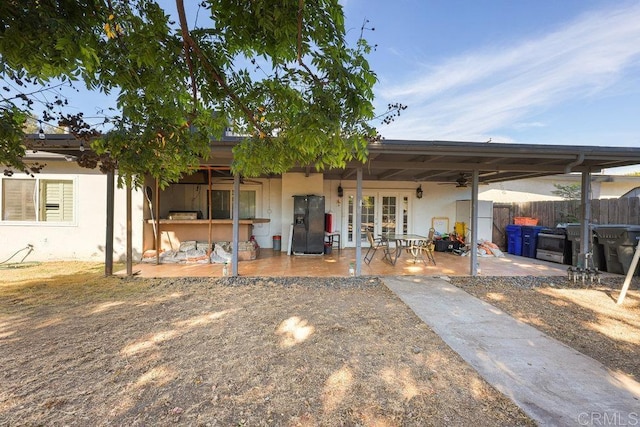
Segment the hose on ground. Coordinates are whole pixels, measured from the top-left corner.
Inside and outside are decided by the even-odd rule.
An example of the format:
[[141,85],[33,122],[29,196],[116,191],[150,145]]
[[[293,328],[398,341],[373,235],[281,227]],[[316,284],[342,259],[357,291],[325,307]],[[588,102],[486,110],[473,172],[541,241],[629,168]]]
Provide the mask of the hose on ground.
[[20,261],[21,264],[26,258],[34,249],[33,245],[29,244],[27,244],[27,246],[18,250],[8,258],[0,263],[0,265],[7,263],[9,261],[19,253],[26,250],[28,251]]

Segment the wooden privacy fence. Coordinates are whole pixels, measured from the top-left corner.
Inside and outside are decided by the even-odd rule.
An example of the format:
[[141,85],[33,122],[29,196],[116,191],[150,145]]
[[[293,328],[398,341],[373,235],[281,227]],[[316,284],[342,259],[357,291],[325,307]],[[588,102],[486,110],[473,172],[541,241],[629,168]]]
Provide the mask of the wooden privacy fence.
[[[505,227],[509,224],[513,224],[516,217],[529,217],[538,219],[538,225],[548,227],[554,227],[559,223],[580,222],[580,200],[574,200],[570,201],[546,201],[502,203],[494,203],[493,214],[493,241],[501,247],[506,247],[506,238]],[[621,224],[640,225],[640,196],[616,199],[599,199],[591,201],[592,224]]]

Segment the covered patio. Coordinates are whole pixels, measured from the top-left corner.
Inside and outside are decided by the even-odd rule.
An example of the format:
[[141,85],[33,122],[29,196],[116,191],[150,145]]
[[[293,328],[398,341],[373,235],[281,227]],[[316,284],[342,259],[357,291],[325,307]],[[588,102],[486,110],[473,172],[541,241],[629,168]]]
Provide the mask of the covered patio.
[[[478,244],[478,186],[484,184],[573,172],[581,174],[582,180],[580,247],[579,266],[585,267],[585,260],[590,252],[589,226],[591,222],[590,201],[591,175],[604,169],[640,164],[640,149],[623,147],[568,146],[550,145],[487,143],[451,141],[411,141],[382,139],[369,144],[367,162],[351,161],[343,169],[317,170],[311,165],[300,165],[289,171],[304,177],[323,174],[316,190],[305,188],[307,192],[323,192],[323,181],[344,182],[351,181],[354,188],[353,230],[363,230],[363,181],[413,183],[415,188],[412,200],[422,199],[424,185],[427,191],[427,185],[452,184],[456,187],[469,187],[470,194],[464,196],[471,201],[470,231],[467,242],[472,248]],[[349,263],[355,262],[355,275],[407,274],[412,270],[415,274],[452,274],[487,275],[491,269],[486,259],[478,259],[474,250],[469,257],[456,257],[454,262],[438,262],[435,268],[406,264],[404,260],[394,267],[375,261],[369,266],[362,262],[367,245],[359,238],[354,238],[355,249],[347,250],[329,257],[321,257],[323,262],[318,263],[318,257],[309,257],[309,262],[320,264],[317,268],[322,269],[327,266],[332,275],[348,275]],[[209,189],[213,170],[217,178],[232,179],[232,193],[239,194],[242,176],[231,176],[230,167],[233,161],[233,148],[241,141],[237,136],[211,142],[211,156],[200,165],[209,171]],[[234,198],[231,218],[233,257],[230,270],[232,275],[253,275],[261,272],[260,264],[276,261],[265,254],[250,267],[238,260],[238,246],[240,233],[239,198]],[[34,135],[26,142],[29,149],[62,154],[70,158],[79,157],[84,150],[81,142],[66,134],[41,140]],[[113,262],[115,170],[107,173],[107,199],[105,252],[105,275],[111,275]],[[275,275],[301,275],[301,258],[277,254],[283,258],[281,268],[276,264],[265,267],[265,272]],[[129,275],[133,273],[132,208],[131,189],[128,189],[126,234],[122,240],[127,242],[126,255]],[[288,216],[272,234],[288,234]],[[160,201],[156,186],[153,218],[160,218],[158,207]],[[416,218],[429,219],[418,207],[410,213]],[[496,260],[496,273],[505,269],[506,261]],[[214,265],[208,265],[207,276],[223,267]],[[167,266],[155,266],[155,270],[183,268],[172,264]],[[154,236],[155,248],[161,248],[159,233]],[[276,198],[273,202],[284,206],[287,197]],[[561,274],[566,274],[565,266],[556,266]],[[437,254],[436,262],[442,256],[455,256],[448,254]],[[136,266],[138,270],[148,270],[148,266]],[[518,275],[518,273],[505,271],[505,275]],[[440,268],[451,269],[452,273],[446,273]],[[412,229],[407,229],[408,233],[417,233]],[[527,260],[532,264],[539,261]]]
[[[608,168],[640,164],[640,149],[618,147],[557,146],[524,144],[496,144],[450,141],[416,141],[380,140],[369,144],[369,160],[364,164],[354,161],[342,169],[319,171],[308,165],[292,169],[291,172],[303,173],[307,176],[312,173],[323,173],[324,180],[346,181],[355,179],[354,230],[363,230],[362,215],[363,181],[399,181],[421,183],[453,183],[463,187],[470,186],[471,216],[469,246],[474,249],[478,244],[478,188],[481,184],[572,172],[582,173],[581,243],[579,267],[584,267],[586,256],[591,250],[587,237],[591,214],[589,206],[591,175]],[[234,246],[230,269],[231,275],[263,276],[348,276],[352,269],[356,276],[379,275],[498,275],[511,276],[534,275],[567,275],[566,266],[521,257],[482,258],[473,250],[465,257],[444,253],[436,253],[436,266],[415,264],[407,257],[403,257],[394,267],[380,260],[382,253],[369,265],[362,262],[367,248],[360,239],[355,239],[355,247],[327,256],[288,256],[281,252],[268,256],[265,250],[259,259],[249,264],[238,262],[238,217],[234,215]],[[233,160],[232,150],[239,140],[233,139],[212,144],[212,163],[207,167],[220,169],[229,166]],[[175,266],[167,268],[157,265],[152,268],[142,266],[141,271],[155,271],[150,275],[159,275],[163,271],[176,272]],[[199,275],[199,268],[186,266],[178,268],[180,275]],[[212,265],[202,271],[203,275],[221,275],[222,266]],[[240,191],[240,176],[233,176],[235,194]],[[239,206],[235,206],[233,212],[239,211]]]
[[[356,249],[333,250],[329,255],[312,255],[292,256],[270,249],[261,249],[259,258],[251,261],[238,262],[239,275],[251,277],[348,277],[350,264],[356,264]],[[436,264],[413,263],[413,258],[404,253],[394,266],[383,260],[382,254],[379,250],[370,264],[362,263],[361,276],[469,276],[469,257],[456,255],[449,252],[434,252]],[[478,257],[479,276],[567,276],[567,265],[553,263],[531,258],[505,254],[504,257]],[[134,274],[143,277],[223,277],[223,264],[172,264],[138,263],[133,266]],[[126,275],[126,270],[121,270],[116,275]]]

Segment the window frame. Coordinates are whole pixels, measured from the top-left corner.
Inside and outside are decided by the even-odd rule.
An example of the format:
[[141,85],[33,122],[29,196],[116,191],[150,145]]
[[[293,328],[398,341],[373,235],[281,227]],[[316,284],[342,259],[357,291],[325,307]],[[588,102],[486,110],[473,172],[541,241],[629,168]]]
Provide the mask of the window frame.
[[[0,177],[0,225],[9,226],[28,226],[49,227],[53,226],[58,227],[72,227],[78,225],[79,207],[79,202],[78,181],[77,176],[63,175],[57,176],[16,177]],[[4,220],[5,208],[5,183],[12,180],[27,181],[35,181],[35,220]],[[72,187],[71,206],[73,219],[69,221],[47,221],[43,219],[43,213],[46,209],[46,201],[42,201],[44,190],[43,184],[47,182],[70,182]]]
[[[254,185],[250,184],[244,184],[240,190],[241,193],[246,191],[249,192],[253,191],[255,194],[255,209],[254,216],[250,218],[239,218],[242,219],[252,219],[259,218],[262,207],[261,208],[262,196],[262,186],[258,184]],[[233,219],[233,197],[234,197],[232,185],[215,185],[211,191],[229,191],[229,218],[211,218],[214,219]],[[209,212],[209,198],[207,194],[207,216]],[[213,208],[211,211],[213,217]],[[213,197],[211,199],[213,202]]]

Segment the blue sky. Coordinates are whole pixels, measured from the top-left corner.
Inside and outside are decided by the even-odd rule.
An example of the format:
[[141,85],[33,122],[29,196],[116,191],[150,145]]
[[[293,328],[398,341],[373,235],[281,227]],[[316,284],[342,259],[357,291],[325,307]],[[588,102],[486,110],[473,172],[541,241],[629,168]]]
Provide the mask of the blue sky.
[[[355,41],[365,18],[374,31],[365,31],[366,38],[377,47],[368,60],[380,79],[375,89],[377,112],[382,113],[388,103],[401,102],[409,107],[391,126],[375,124],[386,139],[485,141],[517,143],[614,146],[633,147],[640,145],[640,2],[593,0],[342,0],[349,40]],[[78,94],[68,92],[72,111],[75,106],[88,116],[113,103],[113,99],[82,91]],[[173,1],[164,0],[160,3],[173,5]]]
[[380,80],[376,88],[376,104],[381,111],[388,103],[401,102],[409,107],[391,126],[380,126],[379,131],[387,139],[433,139],[498,142],[640,147],[640,2],[605,1],[599,0],[526,1],[398,0],[392,2],[375,0],[343,0],[349,33],[357,35],[365,18],[375,30],[366,32],[366,39],[379,46],[369,59]]

